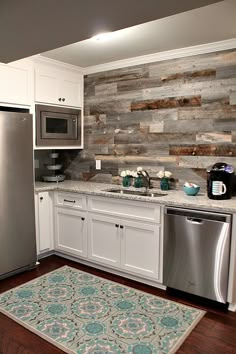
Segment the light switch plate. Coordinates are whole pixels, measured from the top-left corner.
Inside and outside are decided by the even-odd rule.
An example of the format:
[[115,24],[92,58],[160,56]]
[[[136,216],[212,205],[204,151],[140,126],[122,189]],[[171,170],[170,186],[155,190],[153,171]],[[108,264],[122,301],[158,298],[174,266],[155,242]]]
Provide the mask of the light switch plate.
[[97,170],[101,170],[101,160],[96,160],[96,168]]

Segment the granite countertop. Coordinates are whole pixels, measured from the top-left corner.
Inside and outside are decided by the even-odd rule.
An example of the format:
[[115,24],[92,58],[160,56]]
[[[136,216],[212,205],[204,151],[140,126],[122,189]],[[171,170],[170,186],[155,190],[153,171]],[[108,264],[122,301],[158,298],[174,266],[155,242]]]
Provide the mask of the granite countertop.
[[[59,183],[55,183],[35,182],[35,192],[58,190],[59,191],[80,193],[84,194],[111,197],[119,199],[132,200],[136,200],[173,206],[184,207],[196,209],[209,210],[224,212],[236,212],[236,196],[229,200],[212,200],[207,197],[206,193],[200,193],[196,196],[187,196],[183,190],[168,190],[166,195],[158,197],[151,197],[113,193],[105,191],[109,189],[122,189],[122,186],[111,184],[88,182],[67,180]],[[156,189],[151,189],[152,193],[158,192],[165,195],[165,191],[161,191]],[[130,189],[135,189],[131,187]]]

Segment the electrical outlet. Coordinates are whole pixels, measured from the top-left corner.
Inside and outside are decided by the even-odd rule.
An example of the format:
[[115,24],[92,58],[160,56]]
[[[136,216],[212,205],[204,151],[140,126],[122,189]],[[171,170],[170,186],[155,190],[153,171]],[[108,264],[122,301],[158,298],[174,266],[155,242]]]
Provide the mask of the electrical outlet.
[[96,168],[97,170],[101,170],[101,160],[96,160]]

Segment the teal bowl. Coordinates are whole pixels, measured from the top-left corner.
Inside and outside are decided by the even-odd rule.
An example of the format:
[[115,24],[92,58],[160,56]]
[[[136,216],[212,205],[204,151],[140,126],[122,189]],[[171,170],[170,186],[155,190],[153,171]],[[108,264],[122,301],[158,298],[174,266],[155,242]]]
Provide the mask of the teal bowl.
[[188,187],[184,186],[183,189],[187,195],[192,196],[196,196],[198,193],[200,189],[200,186],[194,187]]

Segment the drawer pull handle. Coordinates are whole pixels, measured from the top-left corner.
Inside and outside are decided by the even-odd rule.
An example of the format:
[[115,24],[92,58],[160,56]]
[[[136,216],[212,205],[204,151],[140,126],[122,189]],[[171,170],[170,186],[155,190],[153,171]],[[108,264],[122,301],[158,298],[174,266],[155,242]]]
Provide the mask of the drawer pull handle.
[[83,217],[81,217],[81,220],[84,221],[86,219]]
[[120,225],[120,228],[123,229],[125,227],[122,225]]
[[40,201],[44,200],[43,199],[43,197],[40,197]]
[[73,203],[77,202],[74,200],[72,200],[64,199],[64,202]]
[[117,224],[114,225],[118,228],[120,226]]

